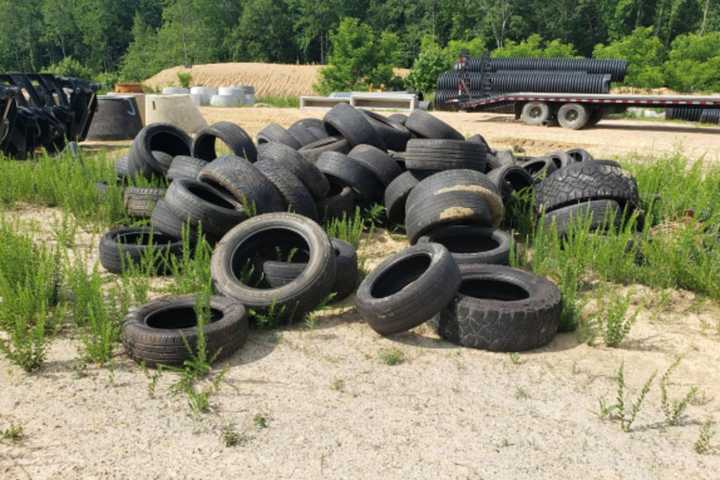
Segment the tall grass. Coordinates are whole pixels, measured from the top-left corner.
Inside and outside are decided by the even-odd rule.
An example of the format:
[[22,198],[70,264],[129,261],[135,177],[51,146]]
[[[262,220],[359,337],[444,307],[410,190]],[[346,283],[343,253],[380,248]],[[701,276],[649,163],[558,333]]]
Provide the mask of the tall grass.
[[256,104],[263,104],[279,108],[299,108],[300,104],[300,99],[296,96],[262,96],[256,98]]

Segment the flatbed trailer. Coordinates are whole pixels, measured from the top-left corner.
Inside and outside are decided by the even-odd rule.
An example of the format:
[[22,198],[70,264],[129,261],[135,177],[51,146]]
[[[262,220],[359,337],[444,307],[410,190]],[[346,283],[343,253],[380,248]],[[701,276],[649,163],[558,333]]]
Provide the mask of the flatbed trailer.
[[720,109],[720,96],[689,96],[670,95],[666,96],[636,95],[557,93],[542,93],[521,92],[495,95],[481,98],[459,98],[448,101],[446,105],[468,112],[495,110],[512,107],[517,118],[530,125],[551,125],[558,124],[563,127],[576,130],[597,124],[608,113],[623,113],[628,107],[662,108],[687,108]]

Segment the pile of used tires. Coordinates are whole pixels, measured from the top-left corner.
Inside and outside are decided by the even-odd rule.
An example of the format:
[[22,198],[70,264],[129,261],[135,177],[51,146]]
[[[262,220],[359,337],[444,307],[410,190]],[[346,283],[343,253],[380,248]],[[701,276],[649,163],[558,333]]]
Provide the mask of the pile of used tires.
[[506,58],[467,58],[464,66],[456,65],[455,69],[442,73],[438,79],[435,103],[437,107],[441,107],[451,101],[463,97],[479,98],[504,93],[522,92],[609,94],[612,81],[623,81],[628,67],[627,61],[584,58],[580,59]]
[[[271,123],[257,135],[257,145],[240,126],[223,122],[207,127],[193,140],[170,125],[149,125],[137,136],[127,157],[117,162],[120,176],[164,177],[170,182],[167,190],[143,191],[126,189],[134,215],[150,217],[150,226],[109,231],[100,244],[101,261],[108,271],[119,272],[129,263],[141,263],[148,248],[160,249],[157,273],[169,273],[168,258],[184,255],[181,238],[194,243],[202,236],[214,247],[210,267],[217,296],[210,301],[211,321],[206,327],[211,354],[229,355],[246,341],[250,311],[284,322],[299,322],[320,305],[345,298],[357,291],[357,308],[373,329],[384,335],[397,333],[431,320],[441,337],[461,345],[498,351],[521,351],[546,345],[558,330],[561,300],[557,287],[547,280],[508,266],[513,239],[510,233],[498,229],[509,220],[506,207],[515,192],[536,190],[539,218],[554,215],[568,224],[580,210],[595,212],[597,202],[622,214],[637,205],[637,188],[630,176],[609,162],[596,161],[585,151],[554,152],[543,157],[517,159],[510,151],[494,151],[479,134],[468,139],[450,126],[424,111],[386,117],[342,104],[329,111],[323,120],[302,119],[287,129]],[[124,343],[131,356],[148,364],[181,363],[191,355],[181,337],[192,347],[197,336],[193,297],[155,301],[132,312],[124,325]],[[411,247],[385,260],[359,285],[357,255],[352,245],[329,237],[319,223],[384,201],[387,227],[406,231]],[[217,148],[222,141],[232,153],[219,156]]]

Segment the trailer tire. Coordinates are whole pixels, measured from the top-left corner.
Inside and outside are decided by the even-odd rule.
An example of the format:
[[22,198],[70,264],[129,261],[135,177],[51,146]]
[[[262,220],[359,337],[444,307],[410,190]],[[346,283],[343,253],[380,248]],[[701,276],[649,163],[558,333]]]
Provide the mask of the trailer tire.
[[521,118],[522,122],[528,125],[532,125],[537,126],[546,124],[550,119],[550,108],[548,104],[541,102],[529,102],[522,107]]
[[587,108],[581,104],[571,103],[567,103],[560,107],[557,113],[557,117],[558,121],[562,127],[567,129],[578,130],[582,129],[588,125],[590,118],[590,114]]

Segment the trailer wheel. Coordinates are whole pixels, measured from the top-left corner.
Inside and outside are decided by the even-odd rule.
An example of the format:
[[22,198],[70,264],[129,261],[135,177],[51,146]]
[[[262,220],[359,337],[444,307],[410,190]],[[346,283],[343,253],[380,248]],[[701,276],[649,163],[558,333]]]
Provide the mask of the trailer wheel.
[[587,108],[582,105],[573,103],[568,103],[561,106],[557,114],[558,121],[563,128],[578,130],[587,126],[590,119],[590,114]]
[[548,104],[541,102],[529,102],[522,107],[521,120],[528,125],[542,125],[546,123],[550,120],[550,108]]
[[591,127],[595,126],[603,119],[604,115],[604,111],[601,107],[597,107],[591,111],[588,125],[586,126]]

